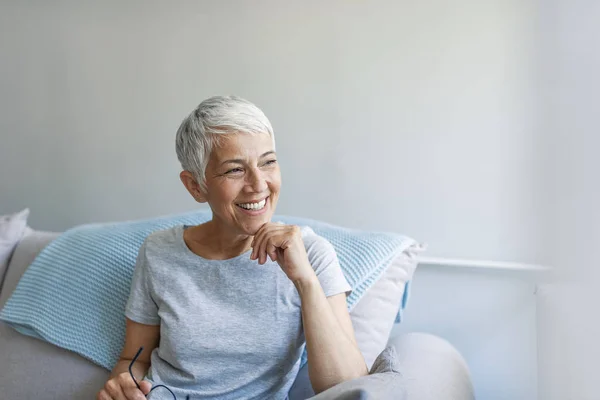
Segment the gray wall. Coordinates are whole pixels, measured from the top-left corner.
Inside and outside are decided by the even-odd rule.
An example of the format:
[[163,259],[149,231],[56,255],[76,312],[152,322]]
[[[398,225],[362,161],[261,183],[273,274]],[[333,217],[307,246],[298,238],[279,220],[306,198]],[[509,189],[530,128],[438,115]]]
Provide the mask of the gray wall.
[[534,262],[539,259],[535,205],[536,160],[535,109],[531,80],[534,75],[532,9],[530,1],[462,1],[452,4],[440,0],[425,2],[285,2],[177,2],[172,6],[143,2],[119,4],[5,2],[0,15],[2,60],[0,75],[1,144],[0,153],[0,214],[29,206],[34,227],[60,231],[78,223],[146,217],[196,208],[178,179],[179,168],[174,151],[174,134],[181,120],[202,99],[212,94],[233,93],[249,98],[263,108],[274,124],[284,176],[284,188],[278,212],[322,219],[351,226],[404,232],[428,243],[434,255]]
[[[239,94],[260,105],[274,124],[285,186],[277,212],[320,219],[352,227],[402,232],[429,244],[429,255],[527,262],[542,261],[539,177],[542,171],[535,89],[535,2],[516,0],[401,1],[339,2],[315,2],[163,2],[94,2],[2,2],[0,7],[0,214],[31,207],[30,224],[37,229],[64,230],[76,224],[149,217],[197,208],[177,178],[180,170],[174,151],[174,134],[182,118],[205,97],[215,94]],[[431,270],[418,271],[405,329],[430,331],[446,337],[458,346],[472,367],[479,399],[532,399],[536,396],[535,303],[532,286],[516,280]]]

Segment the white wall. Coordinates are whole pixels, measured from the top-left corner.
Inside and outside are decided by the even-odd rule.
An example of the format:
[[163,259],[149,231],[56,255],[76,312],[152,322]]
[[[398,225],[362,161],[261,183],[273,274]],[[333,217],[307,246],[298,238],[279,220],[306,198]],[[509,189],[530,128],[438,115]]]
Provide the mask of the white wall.
[[598,111],[600,87],[600,3],[593,0],[576,0],[570,1],[550,0],[540,9],[539,42],[539,59],[542,66],[538,82],[540,90],[540,130],[547,136],[545,148],[548,170],[545,186],[548,200],[545,204],[547,218],[544,222],[548,255],[559,269],[556,282],[540,286],[538,301],[539,397],[544,400],[561,400],[565,399],[592,400],[598,399],[598,377],[600,354],[600,319],[598,311],[599,303],[600,261],[600,160],[597,153],[600,148],[600,122]]
[[[273,121],[285,182],[278,212],[326,220],[352,227],[403,232],[429,244],[429,255],[528,262],[541,260],[539,193],[540,156],[533,82],[536,73],[533,55],[536,28],[530,23],[536,12],[533,1],[512,0],[407,2],[402,1],[338,2],[144,2],[48,3],[2,2],[0,6],[0,191],[0,214],[31,207],[31,225],[39,229],[62,230],[79,223],[147,217],[196,208],[178,179],[179,168],[174,151],[174,135],[180,121],[199,101],[213,94],[236,93],[257,103]],[[407,326],[439,332],[457,343],[476,372],[476,388],[489,399],[530,398],[532,388],[517,377],[530,377],[535,348],[531,348],[531,287],[522,284],[464,276],[459,279],[420,271],[413,294],[415,310]],[[483,337],[497,326],[489,319],[479,319],[483,303],[502,318],[498,336]],[[508,358],[507,349],[514,345],[525,354]],[[458,318],[443,318],[442,304]],[[494,396],[493,386],[508,388]],[[483,294],[486,302],[473,306]],[[484,358],[496,361],[484,367]]]
[[393,335],[416,331],[432,333],[445,338],[457,348],[467,361],[475,387],[476,399],[493,400],[536,400],[538,390],[537,371],[536,282],[522,273],[513,273],[456,269],[451,267],[428,267],[422,266],[417,269],[412,285],[409,306],[403,314],[403,322],[394,329]]

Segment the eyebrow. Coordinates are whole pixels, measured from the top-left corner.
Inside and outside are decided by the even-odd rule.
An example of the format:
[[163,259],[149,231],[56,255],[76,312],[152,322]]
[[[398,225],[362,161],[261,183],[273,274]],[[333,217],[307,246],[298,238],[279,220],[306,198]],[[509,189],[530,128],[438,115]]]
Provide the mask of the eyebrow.
[[[230,159],[232,160],[227,160],[221,163],[221,165],[227,164],[228,163],[232,163],[243,164],[244,160],[240,159]],[[259,158],[263,158],[269,155],[274,154],[275,154],[275,151],[268,151],[261,155]]]

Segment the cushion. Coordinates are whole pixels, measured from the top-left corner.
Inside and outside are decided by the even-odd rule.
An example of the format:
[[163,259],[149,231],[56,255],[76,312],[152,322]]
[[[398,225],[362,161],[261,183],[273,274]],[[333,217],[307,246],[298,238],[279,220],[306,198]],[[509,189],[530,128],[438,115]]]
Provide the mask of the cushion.
[[457,349],[446,340],[438,336],[426,333],[416,332],[401,334],[391,338],[389,344],[395,348],[397,358],[399,362],[399,372],[402,377],[403,389],[410,399],[429,400],[474,400],[474,390],[469,369],[465,360]]
[[23,237],[27,227],[27,219],[29,215],[29,209],[25,209],[21,211],[13,214],[0,216],[0,289],[1,289],[8,264],[11,257],[16,246],[21,239]]
[[418,263],[418,257],[425,250],[424,246],[417,244],[413,244],[395,258],[390,266],[382,276],[367,292],[350,313],[358,345],[364,357],[368,368],[372,366],[375,359],[385,348],[394,325],[395,317],[398,312],[398,304],[401,304],[403,299],[407,298],[409,286]]
[[394,346],[387,346],[379,355],[376,359],[371,369],[370,368],[369,374],[392,372],[399,373],[400,367],[400,363]]
[[[123,223],[88,225],[76,228],[62,235],[44,250],[27,271],[1,314],[2,319],[9,321],[21,332],[53,343],[76,352],[108,369],[112,368],[121,350],[124,333],[123,309],[129,290],[129,284],[139,245],[150,232],[180,223],[199,223],[209,218],[208,213],[195,212],[182,215],[149,220]],[[311,226],[315,232],[329,239],[336,249],[345,274],[354,291],[348,300],[350,310],[389,266],[394,259],[407,248],[415,244],[414,240],[401,235],[353,231],[320,222],[287,217],[277,217],[284,222]]]

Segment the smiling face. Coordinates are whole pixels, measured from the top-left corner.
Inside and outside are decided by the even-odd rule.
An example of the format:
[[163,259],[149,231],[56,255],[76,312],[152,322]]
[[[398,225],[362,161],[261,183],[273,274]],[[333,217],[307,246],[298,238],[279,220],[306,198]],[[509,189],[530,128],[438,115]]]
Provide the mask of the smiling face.
[[213,221],[232,234],[253,235],[265,223],[270,221],[276,207],[279,195],[281,183],[281,175],[271,137],[267,134],[259,134],[255,135],[242,133],[223,135],[220,139],[219,145],[214,148],[210,156],[206,169],[206,191],[203,195],[203,200],[208,203],[213,213]]

